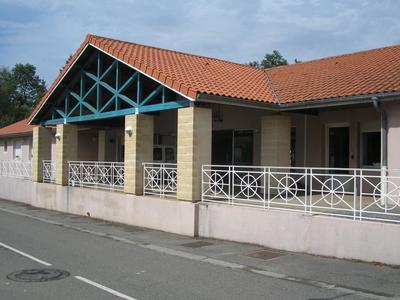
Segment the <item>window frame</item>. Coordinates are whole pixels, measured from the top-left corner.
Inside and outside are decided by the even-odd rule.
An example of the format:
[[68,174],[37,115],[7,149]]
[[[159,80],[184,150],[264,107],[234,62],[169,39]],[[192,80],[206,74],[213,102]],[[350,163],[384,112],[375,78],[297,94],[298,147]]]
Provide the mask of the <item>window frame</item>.
[[[382,133],[380,128],[378,129],[371,128],[367,129],[361,129],[360,132],[360,164],[361,168],[366,169],[379,169],[381,168],[382,158]],[[380,153],[379,166],[369,165],[365,165],[364,162],[364,144],[363,137],[364,133],[379,133],[380,135]]]

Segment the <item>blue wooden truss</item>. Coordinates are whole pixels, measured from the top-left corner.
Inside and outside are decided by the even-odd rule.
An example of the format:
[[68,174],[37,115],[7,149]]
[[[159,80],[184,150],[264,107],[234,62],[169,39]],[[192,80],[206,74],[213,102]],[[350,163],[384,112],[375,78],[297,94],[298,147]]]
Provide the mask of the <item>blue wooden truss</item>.
[[48,100],[51,104],[40,118],[40,125],[52,125],[64,123],[72,123],[118,117],[130,114],[134,114],[186,107],[190,105],[190,101],[172,90],[105,54],[96,49],[82,65],[74,64],[74,75],[59,87],[60,91],[53,97]]

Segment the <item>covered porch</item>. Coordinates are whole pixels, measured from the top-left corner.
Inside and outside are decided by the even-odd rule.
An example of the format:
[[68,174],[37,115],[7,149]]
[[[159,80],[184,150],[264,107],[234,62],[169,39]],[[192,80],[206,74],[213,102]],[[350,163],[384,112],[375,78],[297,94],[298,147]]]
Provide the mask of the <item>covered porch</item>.
[[[41,125],[34,129],[33,146],[32,179],[37,182],[46,182],[77,187],[100,188],[137,195],[150,195],[192,202],[200,201],[281,209],[288,209],[311,213],[338,215],[355,219],[375,218],[393,221],[399,221],[399,178],[396,172],[399,162],[394,150],[397,142],[393,134],[383,131],[382,113],[368,101],[357,101],[328,105],[281,106],[201,93],[191,97],[189,92],[167,80],[163,83],[155,79],[153,75],[138,69],[91,45],[87,45],[80,55],[58,81],[34,114],[32,120]],[[388,113],[388,122],[395,122],[400,109],[394,101],[381,104]],[[387,160],[383,163],[383,153],[387,153]],[[384,142],[387,135],[388,143]]]

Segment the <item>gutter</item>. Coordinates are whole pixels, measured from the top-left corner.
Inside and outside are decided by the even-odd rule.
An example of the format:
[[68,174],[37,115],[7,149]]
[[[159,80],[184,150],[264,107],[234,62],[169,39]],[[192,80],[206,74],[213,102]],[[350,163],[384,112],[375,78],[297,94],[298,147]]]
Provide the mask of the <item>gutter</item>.
[[371,99],[374,107],[376,111],[380,113],[381,119],[381,167],[386,170],[388,166],[387,157],[387,112],[382,108],[380,99],[377,97],[372,97]]
[[387,156],[387,112],[382,108],[380,99],[377,97],[372,97],[371,99],[374,107],[376,111],[380,113],[381,119],[381,184],[381,191],[380,203],[382,206],[387,204],[387,193],[388,189],[387,172],[388,167]]
[[278,105],[274,103],[268,103],[263,101],[247,100],[239,98],[234,98],[230,97],[213,95],[204,93],[198,93],[197,97],[195,102],[218,104],[233,105],[242,107],[262,109],[276,111],[280,110]]
[[278,112],[282,112],[306,109],[321,108],[342,106],[349,105],[371,103],[373,98],[379,98],[380,102],[385,101],[398,100],[400,97],[400,92],[393,92],[391,93],[378,93],[374,94],[357,96],[339,97],[327,99],[323,99],[286,104],[268,103],[262,101],[250,100],[220,96],[211,95],[203,93],[199,93],[196,99],[199,102],[220,104],[233,105],[252,108],[270,110]]

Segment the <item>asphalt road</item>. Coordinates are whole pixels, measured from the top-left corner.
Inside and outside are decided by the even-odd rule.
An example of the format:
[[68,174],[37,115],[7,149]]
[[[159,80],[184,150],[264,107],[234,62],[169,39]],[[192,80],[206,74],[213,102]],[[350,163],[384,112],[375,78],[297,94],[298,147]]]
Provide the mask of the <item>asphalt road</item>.
[[[208,258],[188,252],[179,251],[161,245],[167,238],[163,238],[163,233],[149,233],[161,240],[159,245],[141,242],[130,242],[122,237],[122,233],[129,234],[127,227],[115,228],[103,235],[87,229],[75,229],[70,225],[66,226],[37,219],[2,209],[0,204],[0,300],[27,299],[33,300],[56,299],[171,299],[305,299],[392,299],[393,294],[363,292],[328,285],[314,280],[303,280],[299,277],[280,277],[282,273],[264,272],[257,273],[257,268],[247,269],[231,262]],[[22,269],[54,268],[68,271],[71,275],[62,280],[43,282],[16,282],[7,278],[9,274]],[[82,219],[81,224],[99,224],[98,220]],[[65,217],[58,213],[58,219],[73,220],[74,217]],[[51,216],[51,212],[43,211],[41,217]]]

